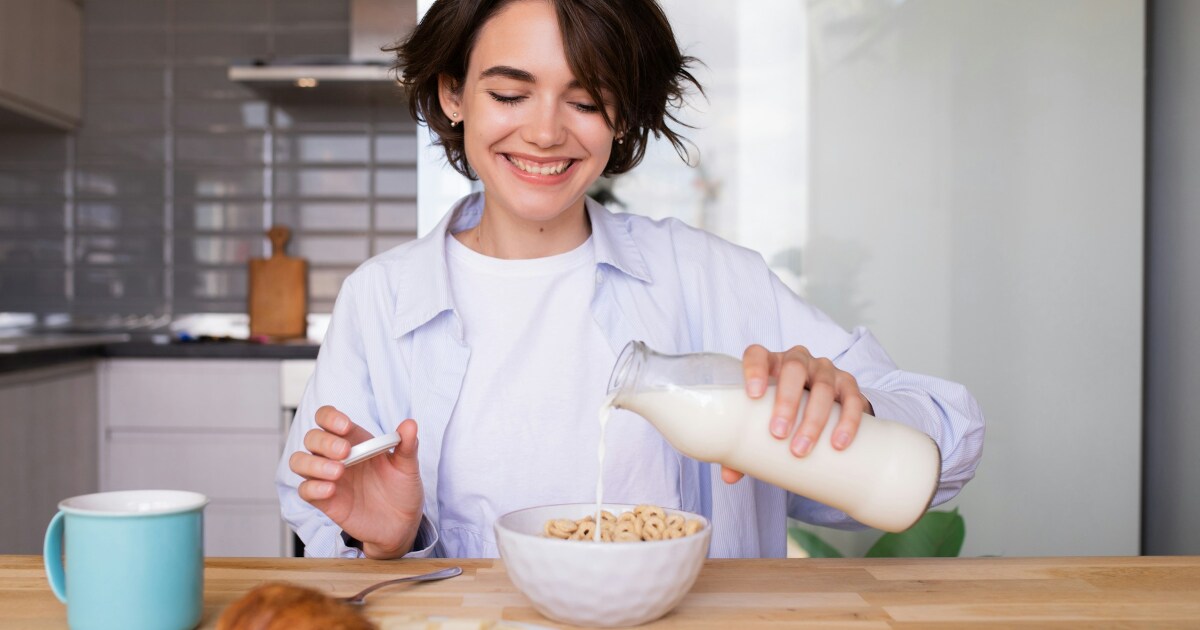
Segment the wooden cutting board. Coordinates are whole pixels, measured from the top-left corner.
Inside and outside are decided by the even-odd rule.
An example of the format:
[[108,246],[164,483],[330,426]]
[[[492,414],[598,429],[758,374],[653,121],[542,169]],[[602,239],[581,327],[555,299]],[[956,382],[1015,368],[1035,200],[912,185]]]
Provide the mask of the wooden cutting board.
[[271,258],[252,258],[249,263],[249,301],[250,335],[286,339],[306,336],[307,294],[307,261],[300,258],[285,255],[286,242],[290,239],[290,229],[276,224],[266,233],[272,244]]

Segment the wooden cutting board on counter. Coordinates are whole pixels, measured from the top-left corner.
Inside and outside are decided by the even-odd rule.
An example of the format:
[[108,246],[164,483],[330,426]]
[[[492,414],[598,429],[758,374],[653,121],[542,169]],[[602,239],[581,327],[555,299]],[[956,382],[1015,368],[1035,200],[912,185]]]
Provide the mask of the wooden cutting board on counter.
[[283,339],[305,337],[307,332],[306,318],[307,312],[307,261],[302,258],[287,256],[284,251],[290,236],[290,229],[276,224],[266,233],[272,244],[271,258],[256,258],[249,261],[249,303],[250,335]]

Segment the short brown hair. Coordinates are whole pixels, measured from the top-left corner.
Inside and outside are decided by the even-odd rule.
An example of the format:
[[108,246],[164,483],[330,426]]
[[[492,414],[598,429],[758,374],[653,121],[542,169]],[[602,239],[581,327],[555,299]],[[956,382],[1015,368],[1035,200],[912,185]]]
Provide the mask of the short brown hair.
[[[688,157],[684,141],[667,123],[683,124],[672,111],[682,107],[689,83],[703,95],[703,89],[688,68],[698,60],[681,54],[665,14],[654,0],[549,0],[555,6],[569,68],[596,103],[601,103],[604,90],[614,98],[615,120],[602,107],[600,111],[609,125],[622,134],[623,143],[615,143],[603,175],[625,173],[642,161],[650,134],[668,139],[683,158]],[[454,169],[474,180],[476,175],[466,159],[462,126],[452,127],[440,107],[438,77],[444,74],[457,86],[464,85],[469,57],[482,25],[512,0],[437,0],[407,39],[388,49],[396,52],[396,69],[402,74],[401,83],[408,93],[409,110],[415,119],[426,123]]]

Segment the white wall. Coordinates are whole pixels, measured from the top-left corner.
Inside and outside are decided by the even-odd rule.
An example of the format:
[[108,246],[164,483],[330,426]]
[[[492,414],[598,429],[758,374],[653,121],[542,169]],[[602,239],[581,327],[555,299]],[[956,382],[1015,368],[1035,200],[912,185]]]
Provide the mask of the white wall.
[[1156,0],[1151,9],[1150,161],[1148,229],[1149,269],[1147,329],[1145,528],[1143,551],[1148,554],[1200,554],[1200,411],[1200,283],[1196,282],[1200,266],[1200,163],[1200,17],[1200,4],[1192,0]]
[[845,325],[868,324],[902,367],[963,381],[979,399],[988,419],[987,442],[978,474],[956,501],[967,521],[966,555],[1137,554],[1139,545],[1143,254],[1143,129],[1144,3],[1127,0],[910,0],[891,2],[808,2],[812,54],[812,156],[809,243],[804,260],[809,296]]

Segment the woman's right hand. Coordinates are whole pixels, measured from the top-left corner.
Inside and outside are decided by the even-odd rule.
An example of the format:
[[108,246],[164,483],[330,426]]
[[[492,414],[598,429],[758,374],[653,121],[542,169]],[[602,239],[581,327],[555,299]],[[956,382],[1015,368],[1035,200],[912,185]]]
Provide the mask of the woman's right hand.
[[340,462],[349,455],[351,446],[375,437],[332,406],[322,406],[315,415],[317,427],[305,434],[304,447],[310,452],[296,451],[289,459],[289,468],[304,479],[298,489],[300,497],[325,513],[348,534],[361,541],[365,556],[378,559],[399,557],[411,551],[421,521],[423,497],[417,454],[417,426],[414,420],[406,420],[396,428],[401,440],[392,453],[376,457],[348,468]]

